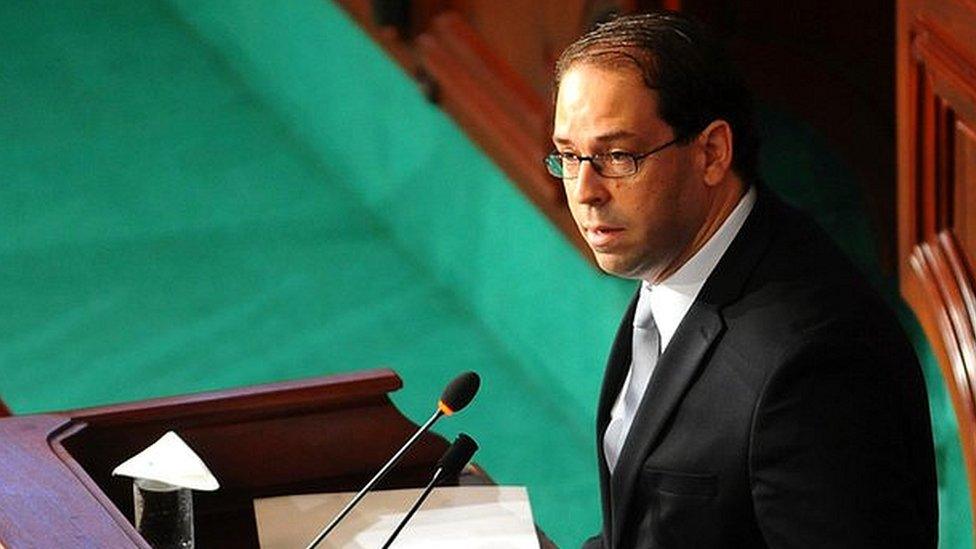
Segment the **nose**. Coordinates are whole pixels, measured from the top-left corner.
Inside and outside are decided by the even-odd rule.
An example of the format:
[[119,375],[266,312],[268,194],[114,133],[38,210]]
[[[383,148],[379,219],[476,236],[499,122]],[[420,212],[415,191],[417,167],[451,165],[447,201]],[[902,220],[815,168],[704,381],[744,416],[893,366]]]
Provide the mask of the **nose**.
[[576,178],[571,180],[566,180],[568,198],[578,203],[593,206],[602,204],[609,200],[610,195],[607,187],[605,178],[598,174],[590,161],[585,161],[580,164],[578,174]]

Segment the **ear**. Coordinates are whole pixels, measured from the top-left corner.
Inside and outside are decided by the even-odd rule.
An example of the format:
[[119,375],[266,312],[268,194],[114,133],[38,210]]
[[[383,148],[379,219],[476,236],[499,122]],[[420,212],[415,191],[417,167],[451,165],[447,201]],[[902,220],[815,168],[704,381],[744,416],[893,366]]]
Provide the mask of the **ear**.
[[705,156],[704,177],[706,185],[714,186],[723,181],[731,168],[733,155],[733,136],[731,126],[725,120],[715,120],[706,127],[700,134],[698,138]]

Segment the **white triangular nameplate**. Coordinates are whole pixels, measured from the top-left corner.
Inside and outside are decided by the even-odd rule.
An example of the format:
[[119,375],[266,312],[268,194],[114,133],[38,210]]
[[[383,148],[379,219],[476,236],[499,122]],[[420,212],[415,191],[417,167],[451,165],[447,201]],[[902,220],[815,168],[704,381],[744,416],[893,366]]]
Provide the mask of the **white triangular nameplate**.
[[198,455],[174,432],[169,431],[156,442],[138,454],[116,467],[112,474],[157,481],[177,486],[196,490],[211,491],[219,489],[219,483]]

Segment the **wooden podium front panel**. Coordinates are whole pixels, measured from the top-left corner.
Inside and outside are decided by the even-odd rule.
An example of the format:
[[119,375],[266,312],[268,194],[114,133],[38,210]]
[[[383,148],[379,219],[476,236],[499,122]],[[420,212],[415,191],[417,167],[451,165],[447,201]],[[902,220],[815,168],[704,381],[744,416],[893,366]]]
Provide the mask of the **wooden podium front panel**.
[[899,247],[901,285],[903,294],[920,319],[940,363],[957,414],[972,503],[976,509],[976,401],[976,294],[972,278],[976,257],[976,4],[966,0],[899,1],[897,54],[898,88]]
[[[200,547],[258,547],[252,501],[256,498],[295,493],[353,491],[361,487],[418,427],[398,412],[386,394],[401,387],[401,380],[390,370],[377,371],[170,398],[40,416],[22,416],[0,421],[0,547],[147,547],[129,523],[133,515],[131,479],[110,476],[113,468],[154,442],[168,430],[176,431],[203,459],[222,485],[217,492],[194,492],[195,536]],[[432,465],[448,446],[441,437],[427,433],[392,472],[381,488],[423,486],[429,478]]]

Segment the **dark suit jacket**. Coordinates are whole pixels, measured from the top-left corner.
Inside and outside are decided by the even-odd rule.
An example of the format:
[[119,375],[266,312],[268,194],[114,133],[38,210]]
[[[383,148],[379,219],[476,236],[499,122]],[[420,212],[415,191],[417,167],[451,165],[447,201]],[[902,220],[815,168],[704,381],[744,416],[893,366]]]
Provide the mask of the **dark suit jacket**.
[[[609,475],[603,452],[598,450],[604,523],[601,535],[586,542],[585,547],[626,548],[721,548],[744,547],[805,548],[937,547],[936,479],[926,391],[915,353],[892,313],[836,247],[813,222],[761,187],[753,211],[710,277],[659,360],[613,474]],[[613,404],[629,368],[635,297],[621,323],[608,361],[597,417],[598,449]]]

